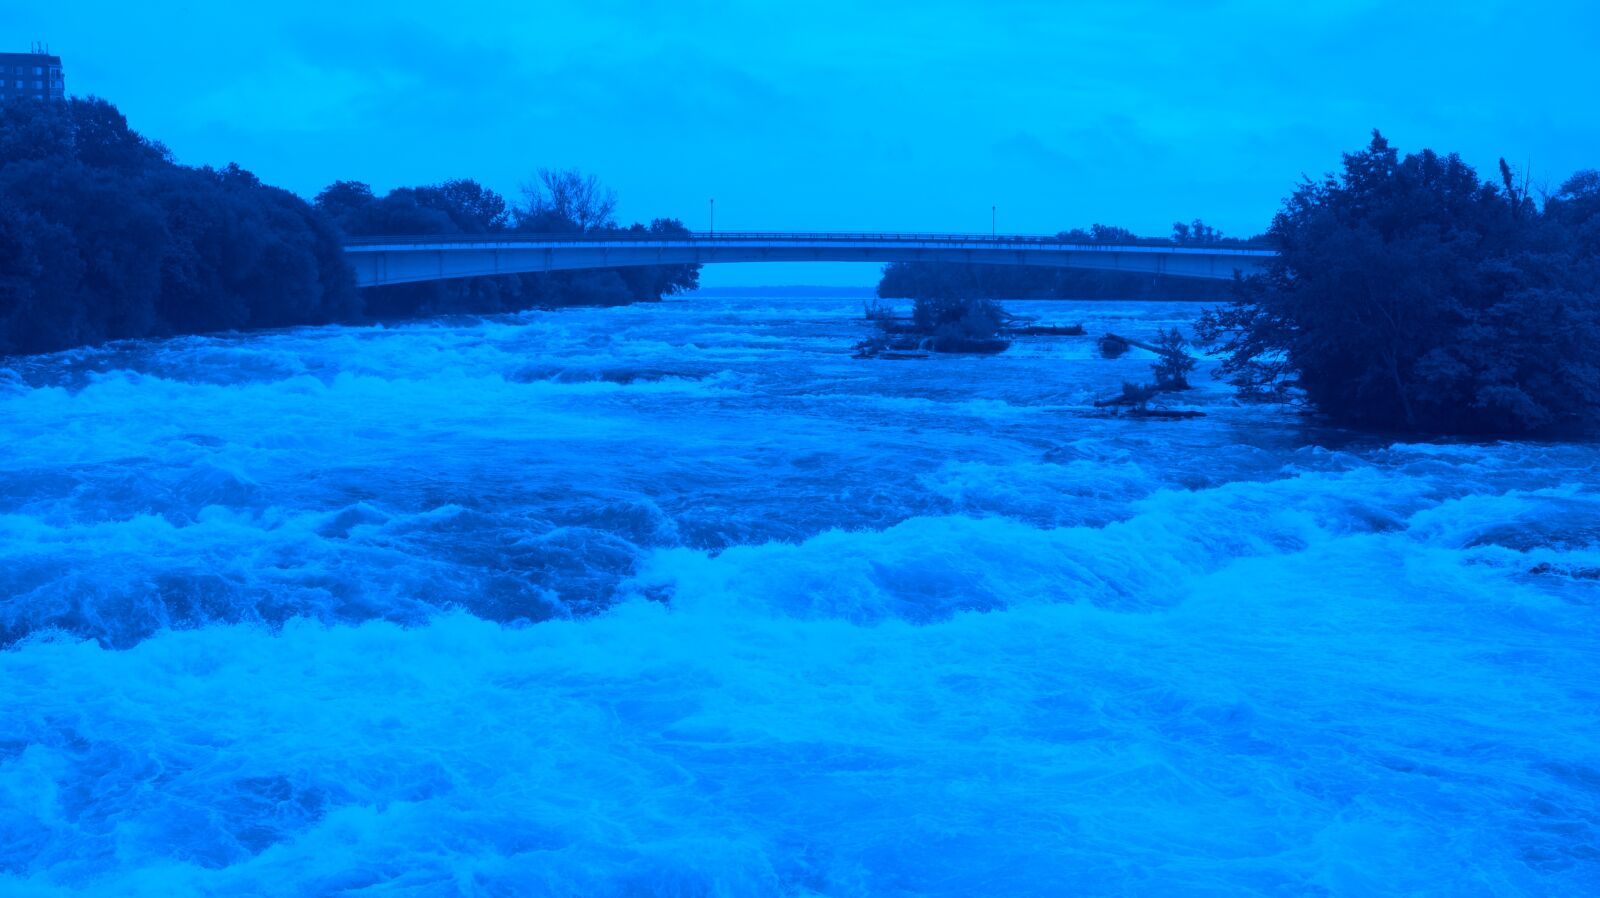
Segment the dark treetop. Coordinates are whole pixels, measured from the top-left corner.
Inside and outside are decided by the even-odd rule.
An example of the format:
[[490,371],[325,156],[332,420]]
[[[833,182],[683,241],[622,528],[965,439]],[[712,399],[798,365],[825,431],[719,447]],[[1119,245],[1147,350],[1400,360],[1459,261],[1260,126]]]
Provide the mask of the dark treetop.
[[1303,395],[1313,406],[1340,423],[1396,431],[1518,434],[1588,428],[1600,410],[1600,176],[1590,170],[1574,176],[1539,204],[1501,160],[1499,183],[1486,183],[1457,156],[1424,151],[1402,157],[1375,131],[1369,147],[1344,157],[1343,172],[1300,185],[1274,219],[1269,235],[1281,251],[1266,273],[1240,282],[1238,301],[1203,316],[1201,338],[1222,340],[1227,357],[1220,371],[1249,394]]

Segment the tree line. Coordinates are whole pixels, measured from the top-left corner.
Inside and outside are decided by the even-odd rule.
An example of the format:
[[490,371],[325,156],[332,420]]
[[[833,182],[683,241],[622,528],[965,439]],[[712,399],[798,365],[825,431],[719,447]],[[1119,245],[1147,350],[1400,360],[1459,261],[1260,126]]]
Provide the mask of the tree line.
[[113,105],[97,98],[47,102],[23,98],[0,106],[0,352],[40,352],[122,338],[346,320],[360,315],[360,302],[345,263],[339,235],[328,219],[292,193],[266,185],[238,166],[194,168],[176,165],[166,148],[135,133]]
[[[0,354],[45,352],[117,339],[368,320],[452,312],[492,313],[537,307],[650,300],[697,286],[698,266],[660,266],[468,279],[357,290],[342,249],[345,235],[616,231],[615,194],[576,171],[542,170],[518,206],[469,179],[393,190],[380,197],[364,184],[340,180],[310,202],[266,183],[233,163],[222,169],[179,165],[164,146],[135,132],[113,104],[97,98],[73,98],[59,103],[17,98],[0,106]],[[660,218],[627,230],[666,234],[687,232],[679,221]]]
[[[553,234],[624,232],[687,236],[689,230],[677,219],[660,218],[621,229],[615,219],[616,196],[593,176],[574,170],[540,169],[534,182],[524,188],[522,205],[510,205],[503,196],[471,180],[458,179],[431,186],[398,188],[379,198],[366,183],[338,181],[317,194],[314,205],[344,233],[353,236],[522,233]],[[485,313],[570,305],[614,305],[653,300],[697,287],[699,265],[675,265],[593,269],[485,277],[384,286],[365,291],[366,310],[374,316],[396,317],[462,312]]]
[[[897,262],[884,266],[876,292],[881,298],[911,298],[954,295],[993,298],[1034,299],[1223,301],[1231,297],[1231,287],[1225,282],[1133,272],[1037,266],[923,262]],[[1198,218],[1190,223],[1175,222],[1170,242],[1179,246],[1241,246],[1248,242],[1226,236]],[[1086,229],[1077,228],[1057,233],[1057,238],[1068,242],[1118,244],[1142,240],[1125,228],[1097,223]]]

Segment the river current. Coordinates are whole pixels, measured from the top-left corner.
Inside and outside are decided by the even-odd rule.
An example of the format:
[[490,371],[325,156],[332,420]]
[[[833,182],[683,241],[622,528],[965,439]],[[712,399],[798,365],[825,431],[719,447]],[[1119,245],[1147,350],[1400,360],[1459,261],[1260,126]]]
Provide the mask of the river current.
[[[1167,422],[1110,416],[1091,407],[1126,379],[1148,379],[1148,354],[1099,359],[1089,338],[1026,338],[1002,355],[901,361],[851,359],[864,330],[859,299],[691,298],[661,304],[142,342],[0,363],[0,895],[405,895],[410,896],[1579,895],[1600,893],[1600,447],[1573,443],[1399,442],[1324,430],[1292,409],[1239,405],[1202,370],[1186,403],[1208,417]],[[1012,307],[1054,322],[1145,337],[1196,314],[1192,305],[1051,302]]]

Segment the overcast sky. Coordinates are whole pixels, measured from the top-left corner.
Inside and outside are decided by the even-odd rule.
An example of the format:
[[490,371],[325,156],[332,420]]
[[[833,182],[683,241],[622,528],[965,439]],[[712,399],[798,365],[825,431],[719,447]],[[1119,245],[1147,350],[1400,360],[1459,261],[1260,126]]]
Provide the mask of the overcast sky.
[[[1404,151],[1427,146],[1460,153],[1487,175],[1502,155],[1553,187],[1575,169],[1599,166],[1600,5],[1591,3],[1257,2],[869,2],[724,3],[594,0],[541,3],[278,2],[222,4],[72,0],[53,4],[7,3],[0,13],[0,36],[11,51],[43,39],[63,58],[68,93],[100,95],[118,104],[136,129],[167,144],[184,164],[241,165],[308,198],[334,179],[366,180],[379,190],[469,176],[511,196],[538,166],[583,167],[617,189],[624,220],[672,215],[701,230],[714,196],[718,229],[988,231],[994,205],[1001,232],[1046,233],[1099,221],[1159,236],[1177,219],[1201,217],[1232,235],[1260,232],[1300,175],[1328,172],[1378,126]],[[872,283],[871,266],[710,267],[705,283]]]

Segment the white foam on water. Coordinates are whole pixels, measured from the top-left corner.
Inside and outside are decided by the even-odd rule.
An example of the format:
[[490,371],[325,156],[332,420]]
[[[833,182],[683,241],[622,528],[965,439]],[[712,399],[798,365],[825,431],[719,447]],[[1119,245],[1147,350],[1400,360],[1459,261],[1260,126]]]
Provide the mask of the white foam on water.
[[[21,895],[328,894],[814,895],[1583,895],[1600,887],[1600,725],[1591,670],[1600,651],[1600,507],[1594,446],[1548,444],[1314,445],[1292,416],[1260,408],[1163,425],[1064,413],[1060,399],[1122,376],[1086,358],[896,368],[819,351],[820,343],[752,340],[735,325],[850,334],[856,302],[693,301],[653,307],[180,341],[62,354],[0,378],[0,613],[12,643],[0,661],[0,893]],[[697,367],[695,340],[740,344],[730,362]],[[1116,308],[1060,306],[1058,320],[1114,320]]]

